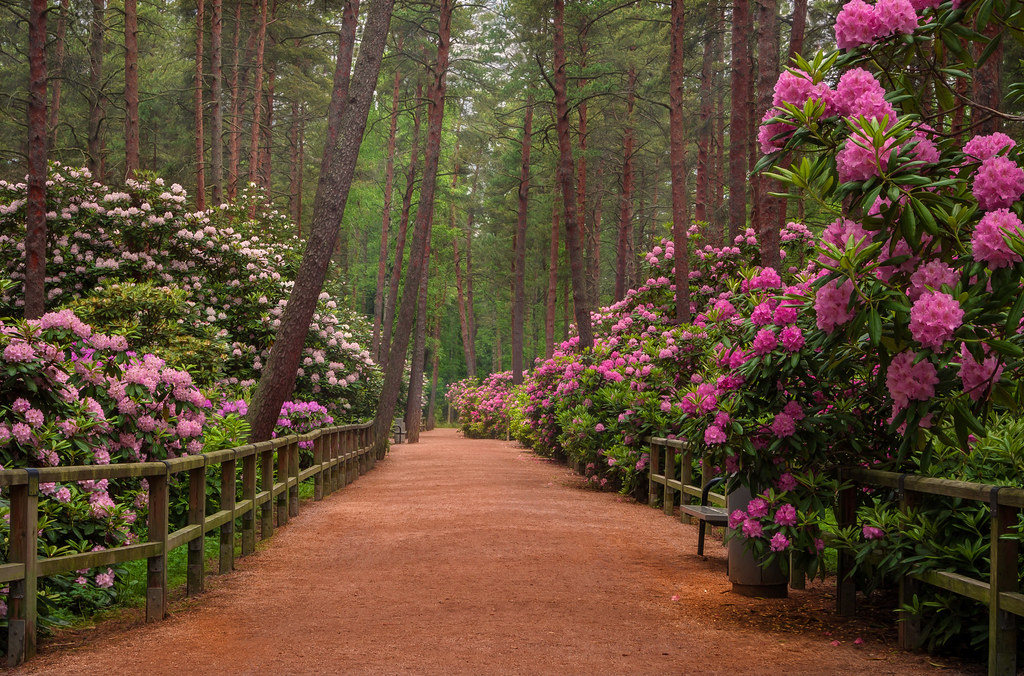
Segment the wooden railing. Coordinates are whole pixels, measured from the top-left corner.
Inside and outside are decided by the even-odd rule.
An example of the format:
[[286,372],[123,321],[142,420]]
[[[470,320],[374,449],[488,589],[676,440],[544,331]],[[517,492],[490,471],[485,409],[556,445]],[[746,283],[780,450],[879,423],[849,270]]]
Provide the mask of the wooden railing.
[[[211,453],[155,462],[0,470],[0,486],[10,490],[10,531],[8,563],[0,565],[0,585],[8,583],[8,665],[15,666],[34,656],[36,650],[37,594],[39,577],[144,559],[147,563],[146,622],[163,619],[167,613],[167,553],[187,544],[187,595],[201,593],[204,583],[204,538],[207,533],[220,529],[219,572],[224,573],[234,568],[235,522],[240,519],[242,557],[255,551],[257,519],[261,540],[272,536],[273,529],[299,514],[299,483],[313,479],[314,501],[345,486],[374,465],[372,423],[356,425],[336,426]],[[38,489],[40,483],[145,477],[149,484],[147,541],[109,549],[48,558],[37,557]],[[187,526],[169,532],[169,477],[179,474],[188,474],[189,492]],[[206,515],[206,472],[217,465],[221,467],[221,497],[217,512]],[[300,471],[299,443],[313,443],[313,465]],[[236,501],[239,480],[241,484],[241,500]]]
[[[941,496],[985,503],[990,506],[990,578],[987,582],[952,572],[931,570],[908,574],[899,584],[899,599],[901,606],[909,605],[922,582],[988,605],[989,635],[988,656],[989,674],[1011,676],[1017,673],[1017,617],[1024,617],[1024,596],[1020,589],[1018,563],[1018,539],[1003,537],[1011,534],[1024,508],[1024,488],[988,485],[858,468],[844,468],[839,475],[842,480],[870,486],[896,489],[902,510],[916,505],[924,495]],[[853,614],[855,589],[848,576],[852,563],[847,553],[839,559],[837,603],[842,614]],[[899,632],[900,646],[909,649],[917,647],[920,642],[920,617],[902,611]],[[837,520],[840,526],[852,524],[856,514],[857,486],[849,486],[840,492]]]
[[[664,513],[670,516],[674,515],[675,495],[681,494],[680,503],[688,503],[691,497],[700,500],[704,486],[711,478],[709,472],[702,472],[701,484],[693,484],[693,452],[690,446],[682,440],[653,437],[646,439],[649,444],[649,478],[648,505],[655,506],[660,499]],[[708,497],[711,504],[725,507],[725,494],[711,492]],[[688,524],[690,520],[686,514],[681,514],[679,519]],[[677,452],[681,454],[680,463],[676,466],[675,457]]]

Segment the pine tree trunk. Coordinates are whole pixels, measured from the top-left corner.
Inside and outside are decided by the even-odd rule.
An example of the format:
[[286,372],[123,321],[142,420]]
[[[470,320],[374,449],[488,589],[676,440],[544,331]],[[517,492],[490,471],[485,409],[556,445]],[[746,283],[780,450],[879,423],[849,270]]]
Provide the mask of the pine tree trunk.
[[[579,156],[577,168],[577,210],[578,228],[584,244],[584,266],[592,265],[593,258],[592,239],[589,234],[586,222],[587,202],[587,162],[588,108],[586,96],[582,96],[578,106],[578,128]],[[581,72],[586,72],[588,51],[587,28],[579,35],[580,55],[580,68]],[[591,307],[596,307],[597,301],[588,282],[587,289],[587,298]],[[583,91],[589,82],[586,78],[580,78],[578,82],[578,88]]]
[[[438,311],[433,327],[431,351],[431,382],[428,403],[425,430],[430,431],[436,427],[436,413],[440,349],[440,338],[442,313]],[[447,286],[442,290],[442,300],[438,307],[443,310],[446,302]]]
[[54,46],[54,54],[56,65],[56,75],[53,79],[50,104],[48,114],[48,148],[52,150],[56,143],[56,132],[59,120],[59,115],[61,104],[62,84],[64,77],[65,54],[66,48],[66,33],[67,17],[69,10],[69,0],[60,0]]
[[102,126],[106,116],[102,74],[103,70],[104,37],[105,29],[105,0],[92,0],[92,16],[90,24],[90,90],[87,146],[88,160],[87,166],[95,181],[103,182],[105,178],[105,167],[102,137]]
[[[231,202],[237,197],[238,183],[240,171],[240,147],[241,127],[240,123],[241,109],[241,91],[244,85],[240,81],[241,61],[239,42],[242,30],[241,15],[242,0],[236,0],[234,18],[235,28],[233,36],[233,44],[234,60],[230,84],[231,94],[230,129],[228,136],[229,158],[227,197]],[[256,36],[254,31],[251,35]]]
[[388,34],[394,0],[374,0],[368,13],[353,79],[356,84],[350,90],[349,100],[342,117],[341,132],[335,145],[325,145],[308,244],[266,366],[253,397],[247,418],[251,426],[250,441],[255,442],[269,439],[282,405],[292,393],[303,347],[330,261],[338,233],[338,222],[344,212]]
[[479,173],[477,164],[470,193],[469,206],[467,217],[467,225],[465,259],[466,267],[465,271],[466,301],[467,306],[466,311],[469,336],[469,347],[471,360],[474,365],[477,363],[476,346],[477,327],[474,301],[473,296],[473,271],[472,260],[474,229],[475,207]]
[[138,29],[136,0],[124,0],[125,28],[124,26],[125,59],[125,176],[133,179],[140,166],[140,135],[139,112],[138,67]]
[[274,112],[274,104],[276,80],[276,63],[271,62],[266,68],[267,79],[265,99],[264,103],[266,112],[265,119],[261,132],[259,168],[260,185],[268,196],[271,189],[272,152],[273,138]]
[[792,24],[789,48],[786,63],[782,66],[786,66],[791,63],[794,56],[803,52],[807,18],[807,0],[794,0],[794,9],[792,19]]
[[531,95],[527,101],[525,114],[521,147],[521,166],[518,196],[517,226],[515,233],[515,250],[513,259],[514,297],[512,311],[512,380],[514,385],[522,385],[524,364],[523,355],[525,303],[525,282],[526,236],[530,179],[530,163],[533,108],[533,99]]
[[468,316],[464,291],[464,284],[460,258],[459,237],[457,236],[453,239],[454,267],[456,280],[457,304],[464,355],[466,365],[467,377],[476,378],[476,366],[471,345]]
[[712,32],[718,30],[716,0],[711,0],[707,8],[707,21],[704,34],[700,86],[697,169],[694,218],[697,222],[709,222],[709,207],[711,187],[710,168],[714,127],[713,118],[714,100],[713,85],[716,62]]
[[404,250],[410,216],[412,196],[415,186],[416,169],[418,162],[418,148],[421,120],[421,108],[419,104],[422,96],[422,84],[418,83],[416,91],[416,105],[414,115],[413,137],[402,209],[396,241],[394,262],[389,284],[387,304],[385,304],[381,338],[380,353],[377,359],[383,370],[386,368],[394,321],[394,316],[398,298],[399,283],[404,262]]
[[[684,135],[683,100],[684,49],[685,41],[685,13],[684,0],[671,0],[670,92],[670,155],[672,190],[672,232],[674,247],[674,278],[676,289],[675,317],[677,324],[690,322],[689,273],[687,231],[689,221],[686,190],[686,151]],[[704,103],[702,99],[702,113]]]
[[750,113],[749,108],[751,69],[749,55],[750,23],[749,0],[733,0],[731,100],[729,166],[729,241],[746,229],[746,196],[748,166]]
[[219,205],[224,202],[223,131],[222,83],[223,79],[223,52],[222,45],[223,21],[222,0],[211,0],[211,51],[210,56],[211,78],[211,103],[210,107],[211,137],[210,163],[211,175],[211,197],[214,204]]
[[422,421],[423,377],[425,369],[428,295],[428,287],[430,260],[429,232],[423,272],[423,277],[420,283],[416,321],[410,369],[410,377],[405,415],[407,434],[408,443],[418,443]]
[[[375,360],[379,358],[381,342],[381,330],[383,318],[386,274],[394,178],[394,163],[396,148],[398,112],[400,89],[400,71],[396,69],[393,82],[392,102],[385,173],[385,181],[384,200],[382,212],[381,237],[374,305],[374,318],[371,353]],[[401,39],[398,48],[401,50]]]
[[[260,12],[258,22],[253,94],[253,118],[250,139],[249,170],[248,179],[249,183],[256,183],[259,177],[259,142],[261,137],[263,93],[264,57],[266,38],[268,7],[268,0],[260,0]],[[333,147],[330,138],[324,147]],[[250,207],[250,217],[255,209],[255,204]],[[332,94],[332,103],[334,98]]]
[[[1001,130],[1001,117],[994,112],[999,110],[1001,103],[1001,65],[1003,60],[1002,27],[998,21],[990,20],[988,24],[981,32],[989,40],[1000,40],[999,44],[983,63],[975,67],[972,80],[972,100],[976,105],[972,106],[971,124],[973,133],[980,135],[992,134]],[[980,58],[987,45],[976,44],[976,58]]]
[[618,233],[617,261],[614,296],[616,302],[623,299],[629,283],[629,269],[632,256],[632,234],[634,177],[633,172],[634,133],[633,124],[633,111],[635,103],[636,71],[635,66],[630,66],[628,74],[626,119],[623,137],[623,162],[620,203],[620,213]]
[[560,226],[559,221],[560,213],[557,192],[552,198],[552,225],[550,249],[548,284],[546,303],[545,338],[545,358],[551,358],[554,351],[557,294],[559,238]]
[[[717,93],[715,124],[714,170],[712,176],[712,198],[713,212],[710,242],[717,247],[723,246],[725,242],[727,229],[726,223],[727,219],[724,194],[726,181],[725,176],[726,155],[725,146],[725,99],[726,89],[724,85],[724,77],[719,71],[716,76],[717,85],[715,89]],[[724,34],[719,44],[724,43]]]
[[400,388],[419,289],[426,261],[425,254],[428,250],[440,155],[450,43],[450,29],[454,0],[440,0],[437,61],[434,71],[434,79],[428,92],[428,124],[423,177],[420,189],[420,195],[410,251],[410,258],[394,333],[392,339],[374,426],[377,455],[381,457],[386,445]]
[[24,315],[27,320],[41,317],[45,311],[46,239],[47,125],[47,66],[45,53],[47,0],[31,0],[28,19],[29,45],[29,90],[27,115],[28,125],[28,163],[25,248]]
[[561,186],[566,234],[566,246],[569,255],[573,294],[580,349],[593,348],[593,335],[589,307],[586,300],[586,285],[581,237],[578,226],[574,181],[573,160],[569,131],[564,25],[564,0],[555,0],[554,39],[554,80],[553,85],[556,113],[556,126],[560,160],[558,164],[558,181]]
[[301,218],[301,194],[299,186],[299,178],[301,171],[299,159],[299,153],[300,135],[299,131],[300,117],[300,108],[298,100],[293,100],[291,106],[291,122],[288,136],[290,165],[289,176],[289,215],[293,222],[297,224],[297,235],[301,238],[302,234],[300,222]]
[[[767,110],[771,108],[774,88],[779,72],[779,32],[777,10],[777,0],[757,0],[759,32],[757,48],[759,56],[758,99],[756,106],[757,119]],[[756,176],[760,204],[757,212],[758,220],[753,224],[758,236],[761,262],[762,266],[778,268],[781,259],[779,251],[780,239],[779,220],[783,206],[779,198],[771,196],[771,192],[779,192],[781,187],[778,181],[762,176]]]
[[204,59],[203,55],[205,20],[204,0],[197,0],[195,70],[194,114],[195,126],[196,180],[195,200],[196,208],[200,212],[206,209],[205,198],[206,189],[205,182],[205,148],[203,124],[203,71]]
[[600,306],[601,278],[600,274],[601,258],[601,238],[603,179],[603,165],[599,162],[596,173],[596,183],[593,219],[590,230],[591,250],[591,261],[590,276],[588,282],[591,292],[590,298],[593,299],[594,307]]

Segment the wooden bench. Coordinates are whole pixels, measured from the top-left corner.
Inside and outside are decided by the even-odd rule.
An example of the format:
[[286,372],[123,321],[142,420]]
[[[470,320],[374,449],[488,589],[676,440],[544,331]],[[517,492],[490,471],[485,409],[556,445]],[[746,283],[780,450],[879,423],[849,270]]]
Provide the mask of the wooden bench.
[[404,438],[407,434],[404,419],[398,419],[393,424],[391,428],[395,443],[399,444],[403,443]]
[[680,512],[698,520],[699,525],[697,554],[703,557],[706,529],[707,524],[714,526],[728,526],[728,510],[724,507],[708,505],[710,490],[724,481],[724,477],[715,477],[702,488],[700,505],[693,505],[681,504]]

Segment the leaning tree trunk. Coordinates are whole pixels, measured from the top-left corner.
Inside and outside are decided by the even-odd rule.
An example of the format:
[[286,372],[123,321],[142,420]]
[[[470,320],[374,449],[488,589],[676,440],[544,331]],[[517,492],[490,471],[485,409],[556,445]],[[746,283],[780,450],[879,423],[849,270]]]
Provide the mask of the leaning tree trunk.
[[564,0],[555,0],[554,41],[554,78],[553,87],[556,111],[556,125],[559,152],[558,179],[562,193],[567,249],[569,254],[573,296],[580,349],[589,349],[593,347],[593,335],[589,308],[586,297],[586,283],[583,265],[583,250],[576,211],[573,160],[569,131],[564,25]]
[[393,84],[392,101],[385,173],[385,184],[382,214],[381,235],[374,306],[374,318],[371,353],[375,360],[379,359],[384,305],[384,298],[392,201],[393,197],[394,171],[394,163],[396,147],[398,112],[400,89],[400,71],[396,68]]
[[338,234],[338,222],[344,212],[388,34],[394,0],[373,0],[366,22],[349,97],[349,103],[344,109],[337,143],[325,145],[315,200],[311,228],[305,252],[271,352],[250,406],[247,418],[251,426],[250,440],[254,442],[269,439],[284,401],[293,391],[302,350],[324,281]]
[[437,61],[434,71],[434,79],[428,91],[428,125],[423,176],[421,183],[420,196],[410,250],[410,259],[395,329],[391,342],[378,408],[374,421],[375,450],[379,459],[385,450],[401,384],[421,279],[425,268],[436,189],[441,143],[450,43],[450,29],[454,0],[441,0],[438,35]]
[[29,92],[27,112],[28,139],[28,165],[25,250],[25,300],[24,315],[26,319],[39,318],[45,310],[46,219],[47,141],[47,113],[46,106],[47,84],[47,69],[45,49],[47,0],[32,0],[29,10]]
[[124,25],[125,56],[125,174],[126,178],[133,178],[140,167],[140,135],[138,73],[138,29],[136,0],[124,0],[125,27]]
[[674,279],[676,287],[675,319],[677,323],[690,322],[689,270],[687,240],[688,216],[688,205],[686,191],[686,150],[684,137],[683,100],[683,85],[685,30],[684,0],[672,0],[671,7],[670,86],[669,94],[670,104],[670,157],[672,188],[672,230],[674,249]]
[[733,0],[732,63],[729,168],[729,241],[746,229],[746,199],[749,141],[750,60],[749,55],[750,21],[749,0]]
[[533,108],[533,99],[531,95],[527,101],[521,147],[521,168],[518,195],[518,213],[515,237],[514,267],[514,299],[512,311],[512,377],[514,386],[523,383],[523,350],[525,299],[525,282],[526,236],[530,179],[530,163]]
[[205,198],[206,189],[205,180],[205,148],[203,124],[203,82],[205,9],[204,0],[197,0],[195,70],[194,114],[195,130],[196,174],[196,187],[195,202],[197,211],[202,211],[206,209]]

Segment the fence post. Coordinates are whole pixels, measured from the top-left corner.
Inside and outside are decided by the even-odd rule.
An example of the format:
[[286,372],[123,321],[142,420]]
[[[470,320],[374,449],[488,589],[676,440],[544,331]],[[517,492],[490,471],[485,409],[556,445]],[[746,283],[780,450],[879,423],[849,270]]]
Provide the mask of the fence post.
[[221,486],[220,509],[231,513],[230,519],[220,527],[219,566],[219,574],[225,574],[234,569],[234,547],[235,523],[233,514],[236,503],[236,461],[233,457],[221,462]]
[[255,503],[256,489],[256,452],[254,446],[247,446],[242,461],[242,500],[250,500],[250,507],[241,517],[242,526],[241,547],[242,557],[255,552],[255,518],[256,508]]
[[658,495],[657,490],[658,482],[654,479],[655,475],[660,474],[661,460],[661,445],[652,438],[650,442],[650,454],[649,458],[650,462],[649,475],[649,495],[648,502],[649,506],[655,506],[657,501]]
[[[693,485],[693,455],[692,448],[687,444],[681,451],[680,479],[683,489],[680,493],[680,505],[690,504],[690,500],[686,490],[687,486]],[[680,513],[680,522],[689,524],[694,522],[691,518],[681,510]],[[702,472],[702,477],[706,473]]]
[[663,513],[669,516],[673,516],[674,512],[674,494],[675,490],[668,483],[675,479],[675,449],[667,445],[665,446],[665,481],[663,495]]
[[289,517],[297,517],[299,512],[299,486],[300,448],[297,442],[293,442],[289,447],[288,451],[289,469],[289,485],[294,479],[294,485],[289,487]]
[[8,617],[8,666],[13,667],[33,658],[36,652],[37,596],[37,583],[38,477],[37,469],[31,468],[26,470],[28,477],[27,484],[10,486],[10,515],[9,562],[24,564],[24,578],[10,582]]
[[261,507],[261,519],[260,536],[263,541],[273,535],[274,521],[273,517],[274,507],[274,478],[273,447],[269,446],[260,451],[261,467],[261,492],[266,493],[266,500]]
[[167,613],[167,553],[169,497],[168,492],[168,481],[170,466],[164,462],[164,474],[149,477],[149,496],[148,541],[160,543],[159,553],[147,559],[147,569],[146,622],[163,620]]
[[314,446],[313,448],[314,464],[317,468],[317,472],[314,475],[314,492],[313,496],[315,502],[323,499],[324,491],[324,448],[325,435],[322,434],[313,441]]
[[187,543],[187,577],[186,594],[190,596],[201,593],[204,589],[205,565],[205,517],[206,495],[206,459],[204,455],[204,462],[202,466],[191,469],[188,473],[189,481],[189,506],[187,519],[188,525],[198,525],[200,530],[198,536]]
[[991,566],[989,616],[989,648],[988,657],[989,673],[995,676],[1012,676],[1017,673],[1016,666],[1017,628],[1016,616],[1002,609],[999,596],[1001,592],[1018,592],[1018,543],[1016,539],[1003,538],[1012,534],[1013,528],[1017,523],[1018,511],[1014,508],[998,504],[998,487],[992,489],[991,503],[990,554]]
[[277,481],[283,485],[277,499],[277,526],[280,527],[287,523],[289,516],[288,499],[289,495],[288,488],[288,480],[289,468],[288,451],[290,444],[286,444],[278,447],[277,452]]
[[[840,551],[838,555],[837,568],[837,591],[836,598],[838,615],[845,617],[851,617],[855,614],[856,587],[854,582],[849,575],[853,566],[853,556],[848,552]],[[853,485],[840,488],[839,493],[836,520],[838,528],[843,528],[854,524],[856,517],[856,489]],[[838,477],[841,485],[844,478],[844,474],[841,468]]]
[[341,486],[341,472],[343,468],[340,450],[340,441],[344,433],[341,429],[331,435],[329,445],[332,467],[329,476],[330,493],[336,492]]
[[[921,645],[921,616],[917,614],[901,610],[898,613],[898,646],[905,650],[915,650]],[[920,587],[920,583],[909,575],[902,575],[899,581],[897,602],[900,608],[911,604]],[[901,512],[905,513],[917,505],[920,500],[920,496],[905,489],[906,474],[901,474],[899,478],[898,491],[899,504]]]

